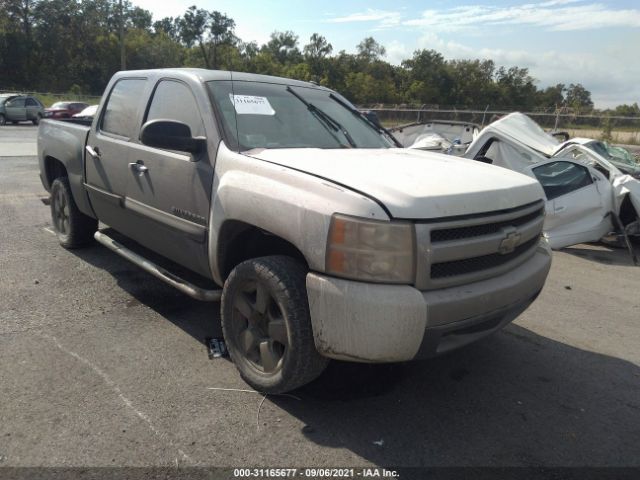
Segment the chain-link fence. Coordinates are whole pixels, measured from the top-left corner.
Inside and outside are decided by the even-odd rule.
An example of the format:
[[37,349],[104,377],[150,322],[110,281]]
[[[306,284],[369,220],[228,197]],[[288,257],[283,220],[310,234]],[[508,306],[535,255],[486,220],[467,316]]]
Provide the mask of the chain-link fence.
[[[550,109],[525,113],[547,130],[564,131],[568,132],[571,137],[583,137],[607,140],[613,143],[631,145],[640,145],[640,116],[625,116],[575,113],[567,109],[557,110]],[[422,122],[432,120],[450,120],[467,122],[485,126],[502,116],[515,110],[482,110],[458,109],[454,107],[413,106],[399,105],[362,105],[359,109],[374,111],[385,126],[391,127],[416,122]]]

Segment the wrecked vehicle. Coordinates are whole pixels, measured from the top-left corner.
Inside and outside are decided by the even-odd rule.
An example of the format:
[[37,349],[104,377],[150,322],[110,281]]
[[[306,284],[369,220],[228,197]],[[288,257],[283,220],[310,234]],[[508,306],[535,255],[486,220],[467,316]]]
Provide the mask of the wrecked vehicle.
[[572,144],[582,145],[597,153],[598,155],[607,160],[623,173],[631,176],[640,181],[640,164],[637,163],[634,158],[626,149],[608,144],[608,143],[593,139],[578,137],[567,140],[557,147],[557,152]]
[[560,144],[534,121],[524,114],[514,112],[494,122],[481,131],[463,155],[467,158],[510,169],[536,178],[545,190],[546,204],[545,232],[553,249],[557,249],[580,243],[596,241],[617,228],[618,218],[627,235],[640,235],[640,182],[629,175],[625,175],[612,163],[584,144],[570,141]]
[[[438,154],[397,148],[392,138],[358,112],[344,97],[326,88],[300,81],[245,73],[191,69],[120,71],[109,83],[91,125],[53,120],[43,120],[37,136],[41,181],[51,195],[52,224],[60,243],[67,248],[81,247],[93,239],[186,294],[202,301],[221,301],[221,319],[226,346],[243,379],[259,392],[285,392],[310,382],[322,372],[330,358],[360,362],[399,362],[441,354],[468,344],[499,330],[523,312],[540,293],[550,268],[551,251],[541,234],[544,220],[544,194],[538,182],[516,172]],[[98,231],[98,220],[111,228]]]
[[417,122],[396,127],[390,128],[390,133],[406,148],[430,151],[443,152],[459,156],[463,155],[467,148],[478,134],[480,130],[480,126],[473,123],[443,120],[432,120],[424,122]]

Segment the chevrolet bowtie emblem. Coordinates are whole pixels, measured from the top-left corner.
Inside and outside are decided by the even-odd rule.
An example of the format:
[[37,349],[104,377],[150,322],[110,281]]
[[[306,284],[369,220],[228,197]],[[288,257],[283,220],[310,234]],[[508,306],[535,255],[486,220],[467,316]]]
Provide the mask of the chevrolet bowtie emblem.
[[520,242],[521,234],[514,230],[509,231],[505,231],[506,236],[501,242],[498,251],[500,254],[505,255],[513,252]]

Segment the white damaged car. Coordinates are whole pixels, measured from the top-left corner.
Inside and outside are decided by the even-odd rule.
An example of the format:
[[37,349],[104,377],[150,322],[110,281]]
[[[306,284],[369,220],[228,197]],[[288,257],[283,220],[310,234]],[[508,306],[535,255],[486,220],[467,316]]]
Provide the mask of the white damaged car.
[[552,248],[557,249],[580,243],[597,241],[610,232],[623,227],[628,235],[640,236],[640,181],[623,173],[612,163],[592,149],[579,142],[567,142],[560,144],[534,121],[524,114],[516,112],[505,116],[489,125],[480,132],[466,150],[464,157],[507,168],[536,178],[542,185],[546,198],[546,215],[544,230]]

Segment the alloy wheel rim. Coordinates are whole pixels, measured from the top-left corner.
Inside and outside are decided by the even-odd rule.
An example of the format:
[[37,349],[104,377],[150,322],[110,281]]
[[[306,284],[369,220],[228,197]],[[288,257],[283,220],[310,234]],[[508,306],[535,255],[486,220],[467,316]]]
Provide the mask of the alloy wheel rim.
[[265,286],[258,281],[243,284],[235,296],[233,303],[234,340],[243,357],[254,369],[263,374],[272,375],[281,370],[289,345],[287,328],[282,311]]

